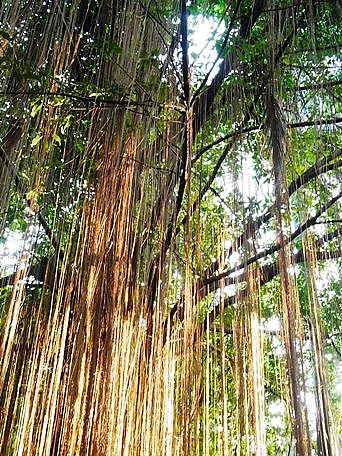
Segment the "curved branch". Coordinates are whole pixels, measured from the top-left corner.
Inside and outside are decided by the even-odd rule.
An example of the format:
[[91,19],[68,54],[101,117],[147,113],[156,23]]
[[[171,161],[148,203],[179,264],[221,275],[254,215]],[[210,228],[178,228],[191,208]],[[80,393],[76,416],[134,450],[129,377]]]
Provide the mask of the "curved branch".
[[285,241],[286,242],[276,244],[251,257],[244,262],[238,265],[234,268],[221,273],[203,280],[200,283],[200,287],[203,288],[212,283],[216,283],[221,280],[225,278],[234,272],[243,269],[247,266],[256,262],[261,259],[278,251],[286,245],[293,241],[302,234],[310,227],[316,224],[317,219],[332,206],[342,197],[342,190],[339,194],[334,197],[319,209],[314,216],[308,219],[293,232]]
[[[261,277],[260,286],[264,285],[272,280],[276,276],[279,274],[278,265],[274,263],[267,266],[262,267],[262,273]],[[333,251],[329,251],[317,252],[316,256],[318,261],[323,261],[342,258],[342,248]],[[294,257],[294,264],[299,264],[305,262],[302,248]],[[224,309],[235,303],[236,295],[234,295],[224,299]],[[210,325],[218,315],[215,307],[209,314],[208,318],[209,318]],[[329,236],[330,240],[334,237],[342,237],[342,229],[339,229],[337,234],[335,231],[334,234]],[[242,290],[244,291],[240,291],[240,296],[243,297],[247,295],[247,290]],[[242,275],[240,281],[241,284],[245,279],[245,275]],[[236,278],[233,283],[239,283]]]
[[[329,163],[339,157],[342,153],[342,149],[338,148],[331,154],[319,160],[289,185],[288,189],[289,197],[304,185],[320,175],[327,172],[338,168],[342,166],[342,160],[339,160]],[[273,204],[261,216],[247,224],[247,225],[243,233],[235,239],[231,248],[227,252],[227,256],[230,256],[233,251],[233,245],[235,250],[241,246],[246,238],[251,236],[251,234],[260,228],[260,226],[270,220],[275,209],[275,204]],[[204,277],[214,273],[218,267],[218,263],[216,260],[205,272]]]
[[[246,272],[242,271],[241,275],[233,277],[228,276],[240,269],[244,269],[247,265],[257,261],[256,257],[253,257],[253,261],[226,272],[222,277],[208,285],[203,287],[199,292],[200,297],[202,298],[215,291],[220,288],[221,288],[223,279],[223,286],[236,285],[242,282],[246,281]],[[260,266],[261,270],[261,275],[260,286],[264,285],[274,278],[279,273],[278,264],[275,262],[269,265]],[[324,246],[324,244],[336,238],[342,238],[342,227],[328,233],[316,241],[316,247],[319,248]],[[317,260],[324,260],[337,259],[342,257],[342,248],[336,250],[327,252],[328,251],[317,252]],[[169,316],[171,323],[177,314],[180,321],[184,318],[183,309],[184,302],[182,297],[171,309]],[[293,257],[294,264],[304,263],[304,254],[303,249],[300,249]],[[235,302],[236,297],[235,295],[224,299],[224,307],[227,307]],[[216,311],[216,307],[209,313],[209,321],[211,324],[217,316]],[[247,290],[239,292],[243,295]],[[301,226],[307,225],[307,222]]]
[[[237,50],[239,46],[239,40],[238,38],[221,64],[218,71],[209,87],[197,97],[193,104],[194,119],[193,124],[193,138],[195,138],[198,132],[208,119],[213,111],[213,102],[223,82],[228,75],[237,66]],[[241,22],[239,33],[239,38],[247,39],[250,34],[254,25],[261,14],[266,2],[265,0],[255,0],[249,12]]]
[[[191,132],[192,140],[195,140],[198,132],[213,112],[213,102],[224,80],[235,66],[237,62],[237,51],[240,41],[236,41],[233,45],[231,50],[220,66],[219,70],[211,84],[194,102],[192,108],[192,119]],[[177,225],[177,220],[180,210],[176,210],[173,215],[165,234],[164,239],[163,254],[169,249],[172,238],[180,232],[180,227],[185,224],[189,216],[195,211],[204,195],[209,189],[217,174],[222,164],[235,142],[235,138],[231,138],[230,142],[225,149],[201,193],[197,199],[193,202],[188,214]],[[254,2],[249,14],[242,20],[239,34],[243,39],[247,38],[259,16],[262,12],[265,0],[258,0]],[[303,22],[305,17],[302,13],[297,21],[295,20],[291,31],[284,41],[275,58],[275,61],[279,61],[288,46],[296,33],[296,31]],[[244,118],[240,125],[240,129],[249,121],[254,111],[255,105],[262,94],[264,89],[263,85],[261,84],[255,94],[252,101],[245,111]],[[182,175],[180,172],[179,181],[179,187],[176,206],[180,208],[184,198],[179,198],[180,192],[184,184]],[[182,148],[184,152],[188,135],[187,135],[182,142]],[[176,226],[172,226],[175,222]],[[183,168],[179,167],[180,171]]]
[[[228,40],[236,20],[238,11],[240,7],[241,3],[242,0],[238,0],[238,1],[234,10],[231,18],[230,19],[229,27],[225,35],[225,37],[221,47],[215,60],[211,66],[210,70],[208,71],[200,85],[193,96],[191,102],[194,103],[196,99],[202,92],[215,66],[221,58],[225,50],[228,43]],[[227,7],[226,11],[229,8]]]
[[[240,128],[225,135],[220,137],[216,140],[206,146],[202,147],[197,153],[195,157],[193,158],[192,163],[197,162],[202,155],[213,147],[227,140],[240,135],[251,132],[265,129],[264,124],[259,126],[253,126],[244,128]],[[313,126],[329,125],[333,124],[337,124],[342,122],[342,117],[336,117],[331,119],[315,119],[317,120],[298,122],[290,123],[286,126],[290,129],[301,128]]]

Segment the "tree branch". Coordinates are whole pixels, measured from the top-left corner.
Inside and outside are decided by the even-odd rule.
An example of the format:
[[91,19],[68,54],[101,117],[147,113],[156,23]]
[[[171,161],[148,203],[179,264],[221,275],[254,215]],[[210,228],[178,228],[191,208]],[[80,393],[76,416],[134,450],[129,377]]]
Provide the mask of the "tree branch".
[[[182,116],[182,122],[184,125],[184,138],[182,142],[182,150],[178,173],[179,177],[179,184],[174,213],[172,218],[176,224],[181,207],[185,190],[187,179],[187,170],[188,158],[191,147],[189,141],[189,123],[191,122],[190,113],[190,92],[189,69],[189,62],[188,49],[189,45],[188,40],[188,15],[186,5],[186,0],[182,0],[181,17],[181,37],[182,59],[182,70],[184,94],[184,98],[186,109]],[[162,255],[169,249],[173,235],[175,231],[175,226],[171,223],[166,232]]]
[[[202,155],[213,147],[227,140],[243,134],[265,129],[265,125],[261,125],[259,126],[253,126],[245,128],[240,128],[221,137],[206,146],[202,147],[197,153],[191,162],[196,163]],[[313,126],[317,126],[333,124],[337,124],[342,122],[342,118],[337,117],[330,119],[318,119],[311,121],[307,121],[290,123],[287,125],[289,129],[301,128]]]
[[[215,97],[224,80],[236,63],[236,53],[238,46],[238,41],[232,47],[231,51],[222,63],[219,70],[210,86],[197,98],[192,107],[192,121],[191,130],[192,142],[196,137],[198,131],[211,115],[212,111],[212,105]],[[178,234],[181,226],[185,224],[189,215],[187,215],[177,226],[177,220],[184,194],[183,187],[185,184],[182,174],[182,166],[180,166],[179,189],[176,204],[176,210],[173,215],[165,234],[165,238],[162,255],[168,250],[173,236]],[[252,28],[262,11],[263,6],[266,0],[257,0],[253,4],[250,14],[246,16],[244,21],[242,21],[239,36],[246,39]],[[207,192],[215,178],[217,173],[231,148],[236,141],[233,137],[221,156],[206,184],[198,198],[192,205],[189,212],[190,215],[195,211],[204,195]],[[298,28],[303,21],[304,17],[302,14],[299,19],[294,25],[291,31],[285,40],[276,57],[276,62],[280,59],[295,33],[295,24]],[[247,123],[252,115],[255,103],[257,102],[263,91],[263,87],[261,84],[248,108],[241,126]],[[184,155],[185,143],[188,139],[186,135],[182,143],[182,155]],[[176,226],[172,225],[176,222]]]
[[186,6],[186,0],[182,0],[181,5],[181,37],[182,59],[182,73],[183,79],[184,99],[187,106],[189,105],[190,99],[190,94],[189,71],[189,59],[188,50],[189,46],[188,39],[188,14]]
[[200,283],[200,287],[202,288],[213,283],[215,283],[235,272],[241,269],[243,269],[249,265],[254,263],[261,259],[278,251],[286,245],[293,241],[302,234],[310,227],[316,224],[317,219],[332,206],[342,197],[342,190],[339,194],[334,197],[320,208],[313,217],[309,218],[292,233],[288,237],[284,243],[279,243],[274,245],[251,257],[244,262],[239,264],[234,268],[221,273],[203,280]]
[[[288,189],[290,196],[302,186],[319,175],[342,165],[341,161],[330,163],[329,162],[339,157],[342,153],[342,149],[338,149],[330,155],[319,160],[294,181],[290,185]],[[272,213],[274,210],[274,203],[264,214],[254,221],[247,225],[244,231],[235,241],[232,245],[240,246],[248,235],[256,231],[262,224],[267,222],[272,217]],[[219,287],[209,287],[210,283],[217,283],[222,278],[217,278],[217,276],[209,277],[218,269],[218,261],[215,261],[206,271],[203,278],[198,280],[199,287],[207,287],[206,294],[217,289]],[[182,297],[173,307],[170,314],[171,320],[176,313],[178,308],[182,301]],[[322,213],[318,213],[310,219],[312,225],[317,224],[317,219]],[[225,273],[223,277],[227,276],[236,270],[236,267],[235,269]],[[227,256],[231,255],[233,248],[232,248],[227,251]],[[274,253],[280,246],[274,246],[275,250],[266,254]],[[305,225],[303,223],[302,228],[304,229]],[[206,280],[211,280],[207,284]],[[240,267],[244,268],[245,264]],[[332,204],[336,201],[334,200]]]
[[191,102],[194,103],[196,99],[201,93],[205,86],[209,78],[211,73],[215,66],[222,56],[224,51],[226,48],[230,34],[232,30],[235,23],[237,17],[237,13],[240,7],[241,3],[242,0],[238,0],[235,9],[231,18],[230,19],[229,27],[227,31],[222,45],[215,60],[210,69],[204,78],[199,87],[196,91],[192,98]]
[[236,68],[237,62],[237,50],[239,46],[239,40],[248,38],[254,25],[261,14],[266,2],[265,0],[255,0],[249,13],[244,18],[241,24],[237,40],[221,64],[218,71],[209,87],[197,97],[193,104],[194,121],[193,122],[193,138],[195,138],[198,132],[211,115],[213,111],[213,102],[224,80],[233,69]]
[[329,88],[342,85],[342,81],[336,80],[338,81],[329,81],[322,83],[313,84],[309,84],[304,86],[300,86],[294,89],[296,92],[303,91],[314,90],[318,90],[326,88]]
[[[342,155],[342,149],[338,148],[333,153],[326,157],[324,157],[318,161],[290,184],[288,188],[289,197],[290,196],[303,186],[314,178],[318,177],[319,175],[338,168],[342,166],[342,159],[331,163],[328,163]],[[255,220],[248,223],[242,234],[236,238],[232,245],[236,251],[243,243],[246,238],[260,228],[260,226],[270,220],[275,209],[275,204],[274,204],[268,208],[266,212]],[[204,275],[212,274],[218,269],[218,262],[214,261],[207,270]],[[227,256],[231,255],[233,251],[233,247],[231,247],[227,252]]]
[[44,92],[19,91],[0,91],[0,96],[27,96],[32,97],[36,96],[47,97],[59,97],[72,99],[83,102],[87,103],[91,103],[96,105],[101,104],[105,104],[116,107],[121,107],[126,108],[130,106],[142,107],[151,106],[149,107],[159,106],[163,106],[152,102],[144,101],[146,102],[141,102],[130,100],[124,100],[108,99],[96,97],[91,97],[84,95],[79,95],[71,93],[63,92]]
[[[260,286],[264,285],[273,279],[279,272],[277,263],[273,263],[273,264],[262,267],[261,275]],[[317,260],[322,261],[334,259],[338,259],[342,257],[342,248],[336,250],[327,252],[328,251],[317,252]],[[316,247],[322,247],[325,242],[328,242],[335,238],[340,238],[342,235],[342,228],[340,228],[324,236],[316,242]],[[305,262],[303,249],[300,249],[294,256],[294,264],[299,264]],[[246,275],[245,273],[240,276],[225,282],[225,286],[231,284],[235,284],[240,283],[246,280]],[[236,299],[236,295],[228,297],[224,301],[224,308],[226,308],[234,303]],[[215,307],[210,313],[208,318],[211,324],[217,316],[216,309]],[[247,291],[246,289],[240,292],[242,297],[246,296]]]
[[[236,285],[246,281],[247,277],[245,270],[239,276],[229,277],[229,276],[238,270],[243,269],[249,264],[258,260],[255,255],[250,261],[240,265],[235,268],[225,272],[217,281],[214,281],[207,285],[199,289],[199,296],[202,298],[215,291],[221,288],[223,280],[223,286]],[[273,264],[260,266],[261,270],[261,275],[260,286],[264,285],[274,278],[279,272],[277,261],[272,263]],[[316,249],[322,247],[333,239],[342,237],[342,227],[341,227],[319,238],[316,242]],[[317,252],[317,260],[324,260],[337,259],[342,257],[342,248],[336,250],[327,252],[325,249],[323,252]],[[170,319],[172,322],[176,315],[181,321],[184,317],[183,310],[184,301],[182,297],[173,307],[170,312]],[[304,253],[302,248],[293,257],[294,264],[299,264],[304,262]],[[234,303],[237,295],[233,295],[224,300],[224,306],[225,308]],[[212,323],[217,316],[216,311],[216,307],[209,313],[209,322]],[[246,290],[240,291],[242,297],[246,295]],[[301,226],[305,226],[307,222],[306,223]],[[280,248],[283,246],[276,246]]]

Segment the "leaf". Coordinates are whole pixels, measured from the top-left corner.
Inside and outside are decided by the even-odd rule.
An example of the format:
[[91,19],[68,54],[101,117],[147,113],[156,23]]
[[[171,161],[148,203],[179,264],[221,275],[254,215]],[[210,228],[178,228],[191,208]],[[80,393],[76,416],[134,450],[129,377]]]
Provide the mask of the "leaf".
[[13,220],[10,226],[11,230],[14,231],[23,231],[25,230],[27,225],[25,220],[21,218],[17,218]]
[[61,143],[61,139],[59,135],[56,133],[53,135],[53,139],[59,144]]
[[29,191],[26,193],[26,199],[29,200],[34,199],[37,195],[37,191],[38,190],[34,189]]
[[41,104],[35,105],[33,107],[31,113],[31,117],[33,117],[33,118],[41,111],[43,104],[44,103],[39,103]]
[[32,147],[38,144],[42,138],[44,136],[40,134],[37,134],[32,141],[31,144]]
[[89,97],[96,97],[103,96],[103,93],[101,92],[94,92],[90,94],[89,93]]
[[28,181],[31,179],[29,177],[24,171],[20,173],[21,178],[22,178]]
[[63,135],[70,126],[71,124],[72,115],[70,113],[65,119],[63,124],[61,128],[61,132]]

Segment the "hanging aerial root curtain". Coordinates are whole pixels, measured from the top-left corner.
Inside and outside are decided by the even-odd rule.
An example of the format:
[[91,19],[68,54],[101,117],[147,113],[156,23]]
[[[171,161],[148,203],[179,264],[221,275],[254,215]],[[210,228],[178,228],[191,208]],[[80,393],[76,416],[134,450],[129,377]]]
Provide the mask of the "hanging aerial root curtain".
[[[163,262],[155,262],[163,248],[163,236],[172,216],[173,181],[163,169],[153,168],[157,156],[167,169],[178,169],[177,157],[172,148],[172,141],[180,141],[176,133],[166,133],[171,143],[160,149],[146,140],[146,133],[157,126],[153,118],[144,119],[143,110],[133,113],[123,109],[89,106],[76,121],[79,126],[84,119],[89,126],[81,159],[72,138],[68,138],[68,146],[72,151],[70,160],[78,164],[76,175],[80,182],[70,184],[70,197],[62,204],[80,203],[72,221],[65,229],[58,217],[62,188],[56,197],[55,222],[61,233],[60,245],[53,243],[55,250],[54,258],[47,267],[42,291],[26,302],[25,295],[29,264],[22,266],[15,281],[9,310],[2,338],[1,407],[1,453],[24,455],[140,454],[144,455],[199,454],[199,440],[196,433],[199,417],[201,342],[195,334],[198,330],[198,305],[189,258],[185,270],[184,318],[179,325],[167,324],[169,284],[172,268],[164,254]],[[122,11],[113,6],[113,22],[105,31],[122,49],[114,63],[106,58],[105,49],[101,51],[94,81],[98,86],[114,80],[129,92],[135,80],[150,77],[145,65],[141,71],[140,53],[150,53],[160,45],[153,27],[137,2],[125,2]],[[55,93],[59,88],[57,80],[70,72],[76,79],[80,77],[77,33],[87,21],[82,2],[69,9],[63,2],[55,2],[44,23],[31,30],[28,58],[39,66],[48,61],[50,71],[45,91]],[[60,157],[58,153],[58,118],[63,109],[44,98],[38,117],[32,115],[27,129],[40,133],[33,144],[32,162],[38,162],[31,176],[31,187],[46,195],[53,186],[53,176],[47,172]],[[156,286],[152,293],[146,287],[148,272],[154,266],[158,268]],[[94,27],[106,21],[104,7],[100,6]],[[40,6],[38,1],[31,9],[23,9],[31,21],[31,11]],[[139,96],[142,102],[148,97],[141,86]],[[123,40],[122,32],[130,30],[130,39]],[[45,147],[55,139],[54,147]],[[35,38],[42,44],[37,48]]]
[[[236,145],[236,157],[245,153],[236,119],[243,119],[241,130],[254,131],[253,113],[260,113],[257,94],[249,104],[250,81],[235,90],[235,79],[240,80],[240,71],[251,63],[244,60],[250,32],[254,59],[265,22],[270,25],[270,81],[266,102],[268,118],[262,124],[268,134],[275,181],[275,213],[281,298],[280,315],[286,363],[276,360],[275,377],[283,375],[285,394],[279,393],[289,406],[293,443],[297,456],[309,456],[311,450],[305,406],[302,343],[302,325],[292,248],[289,239],[291,225],[286,163],[291,156],[281,107],[274,54],[287,47],[282,22],[294,32],[303,28],[295,19],[296,9],[272,0],[228,2],[222,21],[230,30],[220,56],[224,59],[211,85],[206,78],[192,102],[187,51],[187,1],[85,0],[15,0],[0,3],[0,57],[10,63],[8,72],[0,75],[1,88],[14,124],[7,117],[0,129],[4,141],[0,155],[3,165],[0,178],[0,213],[9,212],[11,191],[19,201],[17,211],[29,205],[25,250],[10,289],[6,321],[1,333],[0,410],[0,454],[31,456],[59,455],[189,456],[266,455],[265,369],[260,287],[263,277],[256,262],[240,269],[235,288],[234,308],[227,308],[226,280],[231,285],[225,248],[215,246],[221,211],[212,224],[210,199],[205,197],[220,167]],[[336,452],[327,391],[322,338],[313,279],[314,251],[308,239],[305,251],[311,300],[313,358],[316,371],[319,447],[322,452]],[[205,142],[230,130],[234,130],[223,155],[217,160],[218,148],[202,167],[192,148],[193,138]],[[227,209],[237,223],[229,222],[232,244],[249,230],[240,217],[246,207],[242,200]],[[31,288],[28,280],[33,266],[41,259],[43,274]],[[199,284],[205,276],[202,263],[206,263],[214,281],[203,294]],[[248,238],[233,246],[249,263]],[[203,12],[216,7],[212,2],[191,2],[191,7]],[[211,266],[211,249],[222,252],[223,261],[215,260]],[[255,66],[264,87],[264,54],[261,66]],[[220,320],[218,332],[211,316],[216,313]],[[228,85],[228,99],[218,90]],[[299,10],[305,10],[305,1],[295,2]],[[38,230],[39,246],[30,233]],[[225,275],[219,285],[215,273]],[[248,104],[248,113],[242,113],[243,104]]]
[[[51,329],[52,322],[49,313],[53,306],[44,299],[44,289],[40,298],[36,295],[33,302],[27,295],[27,279],[30,273],[30,265],[35,247],[29,233],[36,223],[35,213],[40,211],[36,198],[39,193],[45,194],[48,171],[51,167],[54,152],[52,139],[58,126],[58,121],[52,122],[53,117],[58,117],[59,108],[49,105],[46,109],[46,115],[41,115],[36,119],[32,119],[30,127],[42,132],[40,140],[33,148],[33,152],[30,157],[31,162],[36,164],[30,176],[30,184],[25,187],[17,188],[21,196],[29,207],[31,212],[28,218],[25,246],[25,250],[21,256],[18,270],[15,277],[12,295],[5,325],[2,333],[1,348],[2,365],[0,383],[2,412],[1,417],[1,452],[16,451],[20,454],[28,454],[32,438],[33,429],[37,424],[34,419],[35,409],[43,404],[36,402],[41,378],[47,377],[50,369],[45,356],[50,350],[47,345],[46,335]],[[46,37],[50,42],[38,50],[34,47],[29,54],[32,62],[46,60],[48,50],[54,49],[51,66],[58,71],[68,64],[68,59],[64,58],[68,53],[60,55],[56,50],[57,46],[53,42],[52,36]],[[15,178],[17,155],[15,156],[6,142],[3,148],[7,160],[3,168],[11,178],[1,181],[2,194],[9,194],[12,183],[17,183]],[[14,148],[21,139],[23,129],[16,127],[16,134],[15,143],[10,145]],[[16,122],[20,125],[26,124],[26,132],[29,127],[29,121],[22,118]],[[54,72],[48,82],[50,91],[54,85]],[[53,342],[57,347],[59,342],[58,335]],[[70,46],[71,41],[67,40],[64,49]],[[63,270],[59,286],[62,286]],[[10,436],[16,431],[16,439]],[[59,301],[56,299],[57,309]],[[10,79],[9,84],[14,84]],[[25,432],[20,434],[24,428]]]
[[[146,150],[137,146],[142,142],[136,138],[126,137],[120,130],[109,139],[105,136],[98,161],[99,182],[92,200],[85,204],[83,233],[80,237],[80,264],[75,264],[81,275],[75,274],[76,283],[71,283],[73,299],[69,302],[73,317],[66,343],[71,348],[61,384],[67,395],[67,403],[62,394],[59,407],[63,414],[60,426],[60,454],[128,454],[191,454],[193,446],[199,443],[194,437],[193,424],[196,414],[195,373],[199,367],[194,334],[199,326],[196,316],[198,306],[195,300],[189,273],[185,272],[185,312],[182,326],[175,330],[164,340],[166,308],[162,288],[156,294],[152,317],[150,303],[145,304],[150,291],[137,286],[137,258],[133,256],[135,237],[134,207],[141,195],[137,190],[137,182],[140,172],[137,166]],[[113,132],[120,123],[120,114],[113,116],[112,123],[106,118],[106,128]],[[94,119],[92,123],[95,133],[104,127]],[[152,331],[147,331],[148,322],[152,319]],[[158,274],[165,275],[162,269]]]
[[[303,371],[304,360],[303,355],[303,325],[300,307],[298,288],[295,275],[295,268],[292,245],[289,241],[291,230],[291,218],[287,180],[287,161],[291,153],[287,136],[287,129],[286,122],[278,96],[279,90],[278,75],[279,69],[276,56],[281,44],[281,34],[282,12],[273,12],[270,17],[269,30],[270,47],[269,52],[269,68],[270,74],[265,96],[266,112],[266,124],[268,133],[274,177],[275,199],[275,213],[277,241],[281,247],[278,256],[278,265],[280,281],[280,316],[282,328],[282,333],[286,356],[286,366],[287,370],[285,378],[288,378],[289,411],[291,422],[293,442],[298,456],[309,456],[311,452],[311,446],[305,399],[305,387]],[[273,6],[273,0],[269,3]]]
[[257,265],[249,265],[247,269],[247,292],[238,293],[236,298],[233,324],[234,364],[234,381],[235,387],[237,443],[235,451],[237,455],[250,455],[255,454],[266,455],[265,414],[264,371],[263,333],[261,324],[260,287],[260,272]]
[[299,298],[297,285],[294,273],[294,265],[292,247],[288,238],[291,231],[289,197],[286,176],[286,156],[287,148],[286,127],[280,106],[275,93],[275,80],[268,87],[266,106],[268,115],[267,119],[272,156],[275,185],[275,194],[276,198],[275,211],[279,244],[282,246],[279,251],[278,263],[280,280],[282,329],[286,353],[291,409],[292,430],[298,455],[307,456],[311,453],[310,446],[310,440],[305,403],[303,401],[303,394],[305,398],[305,388],[303,374],[303,355],[302,348],[303,330],[302,319],[299,304]]
[[305,267],[308,290],[308,294],[310,310],[310,338],[314,371],[314,389],[316,409],[317,449],[318,454],[330,456],[341,453],[336,432],[336,426],[332,412],[330,394],[328,386],[328,376],[326,360],[324,354],[324,333],[321,320],[321,309],[316,285],[317,257],[316,246],[314,234],[309,231],[303,237],[302,243],[305,261]]

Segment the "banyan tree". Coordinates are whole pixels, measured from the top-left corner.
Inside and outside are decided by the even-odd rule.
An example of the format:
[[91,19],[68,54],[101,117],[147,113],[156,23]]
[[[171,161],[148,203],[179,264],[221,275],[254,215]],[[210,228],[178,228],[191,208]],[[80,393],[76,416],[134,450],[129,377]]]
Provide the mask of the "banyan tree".
[[3,0],[0,5],[0,318],[1,340],[0,399],[0,454],[31,456],[56,455],[166,455],[261,455],[336,456],[340,454],[341,400],[341,243],[341,66],[340,55],[342,8],[339,0],[44,0]]

